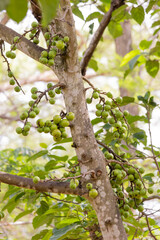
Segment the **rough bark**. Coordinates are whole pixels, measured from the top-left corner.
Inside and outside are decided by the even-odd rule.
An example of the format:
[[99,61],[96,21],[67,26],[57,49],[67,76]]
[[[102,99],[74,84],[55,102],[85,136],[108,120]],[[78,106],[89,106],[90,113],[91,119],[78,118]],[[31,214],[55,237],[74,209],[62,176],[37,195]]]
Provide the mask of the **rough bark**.
[[[63,94],[67,112],[68,111],[74,112],[75,116],[75,119],[70,127],[76,152],[81,169],[81,174],[86,177],[81,178],[82,184],[82,189],[85,189],[86,182],[92,182],[94,186],[98,191],[98,195],[94,200],[85,195],[91,203],[96,212],[103,238],[103,239],[116,240],[125,240],[127,239],[126,235],[119,212],[116,201],[106,170],[105,158],[96,141],[90,120],[85,99],[85,93],[82,78],[80,65],[78,59],[77,44],[75,27],[69,0],[61,0],[61,10],[57,13],[58,18],[53,21],[52,28],[53,35],[55,32],[59,32],[64,36],[69,36],[70,40],[66,56],[57,56],[55,60],[55,66],[52,68],[57,76],[61,84],[64,84]],[[34,59],[38,60],[40,53],[43,49],[34,45],[29,43],[27,47],[28,39],[27,42],[23,39],[25,46],[21,43],[17,45],[19,49]],[[0,25],[0,37],[11,44],[14,34],[8,35],[7,32],[1,31],[5,29]]]
[[74,190],[69,187],[69,183],[67,182],[58,182],[51,180],[43,181],[39,181],[37,184],[33,183],[33,179],[10,174],[8,173],[0,172],[0,182],[2,182],[7,184],[12,185],[23,188],[31,189],[35,190],[39,192],[46,192],[61,193],[68,194],[83,195],[84,193],[80,187],[79,189],[79,187]]
[[[123,34],[119,37],[115,39],[116,52],[121,56],[123,57],[124,56],[129,52],[132,50],[132,41],[131,30],[131,26],[130,21],[125,20],[122,24],[121,23],[123,30]],[[138,107],[135,105],[130,104],[130,105],[123,106],[121,109],[123,110],[127,110],[133,115],[137,115],[138,113]],[[127,89],[124,87],[120,87],[119,90],[120,90],[120,94],[122,97],[125,96],[133,96],[134,93],[132,93]],[[126,81],[128,80],[123,80]]]

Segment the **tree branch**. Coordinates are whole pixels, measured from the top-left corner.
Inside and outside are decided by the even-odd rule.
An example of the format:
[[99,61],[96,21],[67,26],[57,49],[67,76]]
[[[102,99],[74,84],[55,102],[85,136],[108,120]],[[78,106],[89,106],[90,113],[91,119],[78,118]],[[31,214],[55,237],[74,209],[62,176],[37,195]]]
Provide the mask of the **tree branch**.
[[[38,46],[30,41],[24,37],[22,37],[19,43],[16,44],[17,49],[18,49],[23,52],[23,53],[36,60],[37,61],[39,61],[40,55],[41,57],[41,52],[46,49],[39,46]],[[0,38],[4,41],[8,42],[9,44],[13,44],[13,41],[14,37],[18,36],[21,37],[21,35],[15,31],[0,23]]]
[[111,5],[109,10],[104,16],[97,30],[92,38],[90,43],[81,61],[81,69],[82,75],[85,75],[86,71],[86,68],[97,46],[102,36],[105,29],[108,25],[111,19],[112,13],[115,9],[119,8],[120,6],[124,4],[124,0],[112,0]]
[[81,195],[85,194],[84,193],[82,189],[83,188],[77,187],[75,190],[70,188],[69,183],[70,182],[60,182],[51,180],[43,181],[39,181],[37,184],[33,183],[33,179],[29,178],[25,178],[20,176],[14,175],[8,173],[2,172],[0,172],[0,182],[16,186],[21,188],[25,188],[35,190],[39,192],[51,192],[60,194],[61,193],[66,194]]

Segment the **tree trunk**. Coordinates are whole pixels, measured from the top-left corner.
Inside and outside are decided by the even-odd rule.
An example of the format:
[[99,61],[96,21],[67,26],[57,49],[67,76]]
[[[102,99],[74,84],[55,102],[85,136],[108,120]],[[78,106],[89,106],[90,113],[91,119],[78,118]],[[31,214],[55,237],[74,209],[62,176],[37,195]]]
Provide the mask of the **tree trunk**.
[[[123,57],[124,56],[129,52],[132,50],[132,41],[131,30],[131,26],[130,21],[125,21],[120,25],[122,25],[123,31],[123,35],[115,39],[116,52],[121,56]],[[130,114],[135,115],[139,114],[138,113],[138,109],[137,105],[133,105],[132,104],[124,106],[120,109],[124,110],[128,110]],[[119,91],[120,89],[120,94],[122,97],[125,96],[133,96],[134,93],[130,92],[127,88],[123,87],[120,86]],[[126,81],[128,80],[123,80]]]
[[103,239],[118,240],[123,240],[127,239],[126,235],[119,212],[114,194],[109,180],[107,175],[106,168],[105,158],[96,141],[89,116],[85,99],[85,93],[82,79],[80,66],[78,60],[77,43],[73,18],[69,0],[62,0],[61,3],[62,11],[58,13],[58,18],[62,20],[65,9],[68,9],[64,22],[56,19],[53,25],[53,34],[60,31],[64,36],[67,35],[70,39],[70,43],[68,47],[68,54],[66,59],[59,58],[59,62],[55,70],[60,83],[66,84],[63,90],[64,99],[67,111],[75,112],[75,119],[70,127],[76,152],[81,169],[81,174],[84,176],[81,181],[84,188],[87,182],[92,182],[94,186],[98,191],[98,196],[94,199],[89,198],[87,192],[85,197],[90,201],[96,212],[98,219],[103,238]]

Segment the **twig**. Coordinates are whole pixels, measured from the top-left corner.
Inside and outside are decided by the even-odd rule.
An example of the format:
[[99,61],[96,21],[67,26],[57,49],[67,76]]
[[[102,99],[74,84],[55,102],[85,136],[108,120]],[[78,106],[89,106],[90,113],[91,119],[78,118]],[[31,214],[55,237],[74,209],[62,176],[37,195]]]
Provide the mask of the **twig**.
[[65,202],[66,203],[70,203],[74,204],[79,205],[79,203],[70,201],[62,200],[64,199],[59,199],[48,194],[44,193],[42,194],[53,199],[57,201]]
[[149,221],[147,216],[143,211],[143,214],[145,217],[148,228],[150,234],[153,239],[158,240],[154,235],[153,236],[152,230],[150,226]]
[[155,199],[159,199],[160,201],[160,196],[158,195],[155,195],[151,196],[145,199],[144,197],[143,202],[146,201],[147,201]]
[[120,6],[124,4],[124,0],[112,0],[111,5],[109,10],[104,16],[102,20],[91,41],[82,59],[81,64],[81,69],[82,75],[85,75],[86,71],[86,68],[100,40],[106,27],[107,27],[111,19],[112,13],[115,9],[119,8]]

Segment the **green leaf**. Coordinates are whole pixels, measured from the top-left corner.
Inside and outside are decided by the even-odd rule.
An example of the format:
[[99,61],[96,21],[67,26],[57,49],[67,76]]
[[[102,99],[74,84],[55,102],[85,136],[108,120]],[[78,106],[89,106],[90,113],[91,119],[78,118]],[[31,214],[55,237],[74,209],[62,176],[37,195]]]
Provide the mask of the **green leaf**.
[[41,201],[40,203],[41,205],[36,212],[37,212],[38,215],[41,215],[45,213],[49,208],[49,206],[47,202],[45,201]]
[[62,146],[56,146],[50,149],[53,150],[60,150],[67,151],[65,150],[67,149]]
[[0,11],[5,10],[7,7],[10,1],[11,0],[3,0],[1,1],[0,2]]
[[150,76],[155,77],[157,74],[159,70],[159,62],[156,60],[149,60],[147,61],[146,62],[146,66],[145,64],[146,69]]
[[94,12],[92,13],[87,17],[85,21],[88,22],[96,18],[102,18],[102,14],[99,12]]
[[89,33],[89,34],[93,34],[94,22],[93,23],[89,25],[89,30],[90,28]]
[[113,37],[114,38],[116,38],[122,35],[123,31],[123,29],[120,23],[114,22],[116,21],[111,21],[108,26],[108,30]]
[[72,142],[72,138],[70,137],[71,138],[67,138],[63,139],[59,142],[54,143],[53,145],[55,145],[63,143],[67,143]]
[[121,102],[120,106],[124,106],[134,102],[135,100],[135,98],[126,96],[125,96],[121,99],[123,99],[122,104]]
[[39,0],[41,6],[42,12],[42,22],[43,26],[47,26],[50,22],[56,15],[57,10],[59,5],[59,0]]
[[152,177],[154,177],[154,174],[152,173],[150,173],[145,175],[144,174],[143,179],[149,180],[148,181],[151,183],[153,183]]
[[132,70],[134,67],[137,61],[141,55],[142,54],[139,54],[137,55],[129,61],[129,68]]
[[62,236],[64,238],[67,233],[76,228],[79,226],[80,222],[76,223],[70,225],[63,228],[57,229],[58,228],[53,229],[53,236],[49,239],[52,240],[57,240],[61,238]]
[[149,48],[152,43],[152,39],[151,41],[143,40],[142,40],[139,45],[140,49],[144,50]]
[[48,153],[48,150],[43,150],[33,155],[27,159],[27,161],[36,160],[36,159],[45,155]]
[[74,15],[75,15],[81,19],[84,20],[84,17],[82,13],[77,6],[73,5],[72,7],[72,11]]
[[63,162],[68,160],[68,155],[61,156],[53,155],[48,155],[48,157],[53,158],[58,161]]
[[139,24],[141,25],[144,20],[145,15],[144,8],[140,5],[137,7],[133,7],[131,11],[132,18]]
[[98,69],[97,61],[92,58],[89,62],[88,66],[91,68],[95,71],[99,70]]
[[93,126],[103,121],[102,120],[101,118],[96,118],[92,120],[91,123]]
[[45,166],[45,170],[48,171],[55,169],[56,164],[57,166],[57,161],[53,160],[49,161]]
[[131,51],[124,56],[120,65],[120,67],[124,66],[125,65],[132,59],[136,56],[140,54],[140,51],[138,50],[133,50]]
[[146,124],[148,122],[147,118],[144,116],[140,116],[136,115],[134,116],[130,115],[126,117],[127,120],[129,124],[131,124],[138,121],[144,121]]
[[47,149],[47,147],[48,147],[46,143],[40,143],[40,145],[39,143],[40,147]]
[[27,210],[22,212],[15,217],[14,222],[16,222],[16,221],[24,216],[29,214],[33,212],[34,209],[30,209],[32,210]]
[[[133,137],[136,138],[141,141],[145,146],[147,142],[147,137],[145,131],[142,130],[142,131],[137,132],[133,134]],[[139,128],[138,130],[140,130]]]
[[11,19],[12,19],[18,23],[23,20],[23,19],[26,15],[28,8],[28,4],[27,0],[10,0],[10,2],[8,6],[7,7],[7,13]]
[[35,229],[45,224],[50,224],[52,220],[54,217],[54,216],[55,215],[51,214],[46,215],[45,214],[38,216],[34,217],[32,224],[33,224],[34,229]]
[[33,236],[31,240],[38,240],[44,238],[42,237],[46,237],[45,236],[48,232],[50,230],[47,229],[42,230],[40,233],[39,233]]
[[125,17],[126,13],[126,9],[127,5],[122,5],[122,6],[113,11],[112,16],[112,20],[117,21],[117,22],[120,21]]
[[152,27],[155,27],[160,25],[160,20],[156,21],[152,24],[151,28]]
[[146,9],[147,14],[150,10],[152,10],[153,5],[157,3],[155,2],[158,0],[150,0],[150,1],[147,8]]

